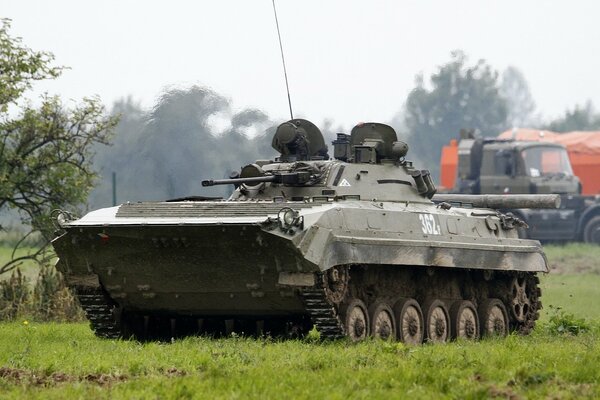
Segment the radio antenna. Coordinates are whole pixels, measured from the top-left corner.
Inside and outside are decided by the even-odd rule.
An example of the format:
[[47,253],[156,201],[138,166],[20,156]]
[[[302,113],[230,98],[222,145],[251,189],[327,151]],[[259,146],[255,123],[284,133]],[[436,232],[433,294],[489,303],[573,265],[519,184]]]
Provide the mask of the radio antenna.
[[275,4],[275,0],[272,0],[273,7],[276,24],[279,41],[281,55],[283,67],[286,86],[288,100],[290,115],[291,119],[294,119],[292,110],[292,106],[289,87],[286,67],[280,32]]

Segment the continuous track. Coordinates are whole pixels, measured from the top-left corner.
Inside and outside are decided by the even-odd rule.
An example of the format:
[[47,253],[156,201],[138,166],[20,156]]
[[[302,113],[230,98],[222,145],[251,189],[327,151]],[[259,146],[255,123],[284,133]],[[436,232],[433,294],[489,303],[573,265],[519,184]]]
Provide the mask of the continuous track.
[[[539,278],[534,274],[511,275],[502,278],[503,284],[495,285],[505,296],[499,296],[498,291],[490,297],[501,297],[509,310],[509,320],[510,330],[523,334],[528,334],[532,331],[539,316],[539,311],[542,307],[540,297]],[[96,335],[103,338],[116,339],[124,336],[124,329],[129,332],[115,309],[114,304],[101,287],[94,288],[79,286],[72,288],[82,307]],[[347,329],[342,321],[337,310],[344,305],[344,301],[339,306],[330,299],[321,279],[318,284],[313,287],[301,289],[300,294],[305,306],[305,311],[320,334],[322,339],[331,340],[346,337]],[[526,296],[528,300],[528,310],[524,316],[524,320],[516,320],[514,316],[510,316],[510,305],[512,300],[509,282],[514,276],[521,276],[521,284],[526,290]],[[362,277],[356,277],[355,284],[362,281]],[[146,337],[141,330],[136,337]],[[354,293],[361,293],[355,287]],[[480,281],[477,285],[485,284]],[[188,334],[194,334],[191,330]],[[132,320],[128,326],[133,324]]]
[[93,330],[96,335],[103,338],[116,339],[120,337],[122,333],[114,313],[114,307],[109,299],[101,288],[77,287],[74,291],[90,323]]
[[345,336],[344,328],[333,306],[328,300],[324,289],[319,285],[318,287],[303,290],[301,293],[307,312],[320,334],[322,339],[337,339]]

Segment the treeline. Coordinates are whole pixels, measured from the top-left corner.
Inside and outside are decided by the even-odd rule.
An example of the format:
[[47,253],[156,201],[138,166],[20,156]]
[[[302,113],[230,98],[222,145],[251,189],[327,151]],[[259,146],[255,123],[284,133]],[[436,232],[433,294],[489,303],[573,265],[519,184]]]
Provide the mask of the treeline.
[[[276,155],[270,144],[275,127],[283,121],[272,121],[264,111],[250,108],[233,113],[229,100],[210,89],[194,86],[189,88],[166,90],[151,110],[144,110],[131,97],[117,102],[112,106],[112,114],[121,116],[111,147],[96,145],[95,165],[101,176],[87,203],[90,209],[112,205],[112,173],[116,173],[117,204],[126,201],[162,200],[195,195],[216,196],[228,196],[231,187],[201,188],[200,181],[207,178],[224,178],[244,165],[257,159],[272,158]],[[472,63],[462,51],[452,52],[451,60],[426,79],[422,74],[417,76],[414,88],[390,123],[410,145],[409,157],[418,167],[430,169],[436,178],[439,173],[439,159],[442,146],[457,136],[462,128],[472,129],[483,136],[494,136],[511,127],[532,127],[556,131],[587,130],[600,129],[600,118],[590,102],[567,111],[556,120],[544,121],[537,109],[524,75],[516,68],[510,67],[500,73],[482,59]],[[329,144],[335,135],[329,123],[320,123]]]

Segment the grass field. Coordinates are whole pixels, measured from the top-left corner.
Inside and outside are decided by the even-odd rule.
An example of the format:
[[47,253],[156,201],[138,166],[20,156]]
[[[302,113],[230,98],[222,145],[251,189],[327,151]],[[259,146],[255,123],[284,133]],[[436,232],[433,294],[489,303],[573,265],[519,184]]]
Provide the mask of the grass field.
[[548,245],[544,247],[550,266],[551,274],[578,274],[583,273],[600,274],[600,246],[578,243],[573,243],[566,245]]
[[597,326],[590,332],[576,336],[553,336],[541,329],[529,337],[511,336],[505,339],[441,345],[426,345],[410,348],[397,343],[371,341],[358,344],[344,342],[314,343],[299,341],[273,341],[238,338],[221,339],[193,338],[177,341],[171,344],[125,342],[95,339],[83,323],[70,325],[8,323],[0,325],[0,363],[4,366],[0,371],[0,397],[7,398],[300,398],[306,399],[325,398],[403,398],[409,396],[416,398],[599,398],[600,352]]
[[547,320],[547,316],[553,311],[549,307],[559,307],[566,312],[574,314],[579,317],[600,321],[600,275],[596,274],[564,275],[550,275],[540,277],[542,292],[542,301],[544,308],[541,317],[542,322]]
[[[169,343],[141,343],[130,341],[101,340],[94,337],[86,324],[41,324],[22,321],[0,323],[0,398],[244,398],[358,399],[399,398],[463,398],[474,399],[497,398],[600,398],[600,274],[596,264],[600,254],[594,246],[570,245],[548,247],[547,253],[554,272],[541,278],[544,308],[540,322],[532,335],[527,337],[511,336],[505,339],[489,339],[474,343],[458,342],[441,345],[407,347],[400,343],[369,341],[357,344],[345,342],[315,342],[308,340],[275,341],[267,339],[230,338],[226,339],[190,338]],[[584,318],[587,331],[574,335],[556,333],[556,322],[550,318],[563,312],[574,314],[566,322]]]

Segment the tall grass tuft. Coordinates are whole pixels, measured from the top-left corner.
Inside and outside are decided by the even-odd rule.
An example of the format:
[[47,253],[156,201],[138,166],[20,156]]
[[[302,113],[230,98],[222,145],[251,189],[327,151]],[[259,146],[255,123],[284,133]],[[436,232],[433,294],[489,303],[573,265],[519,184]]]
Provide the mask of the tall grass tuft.
[[0,319],[5,320],[12,320],[21,315],[28,313],[31,302],[30,284],[29,279],[24,276],[19,268],[18,268],[12,272],[11,276],[8,280],[0,281]]
[[84,315],[82,310],[77,301],[68,289],[62,274],[50,265],[46,265],[41,268],[33,293],[32,303],[34,316],[37,320],[48,321],[79,321],[83,319]]
[[69,291],[62,275],[54,267],[46,265],[41,268],[35,284],[33,288],[29,279],[21,273],[20,269],[14,270],[10,278],[0,282],[0,320],[14,320],[20,318],[25,318],[40,321],[56,321],[61,322],[80,321],[84,320],[84,314],[77,301]]

